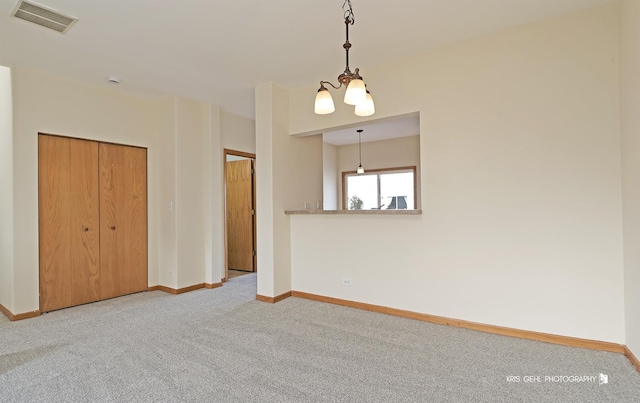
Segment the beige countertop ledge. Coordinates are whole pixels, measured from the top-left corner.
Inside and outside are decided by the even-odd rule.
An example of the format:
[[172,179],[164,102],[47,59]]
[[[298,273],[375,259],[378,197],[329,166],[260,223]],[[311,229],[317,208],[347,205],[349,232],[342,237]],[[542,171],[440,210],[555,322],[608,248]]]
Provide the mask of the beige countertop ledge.
[[285,215],[421,215],[423,210],[323,210],[303,209],[301,210],[285,210]]

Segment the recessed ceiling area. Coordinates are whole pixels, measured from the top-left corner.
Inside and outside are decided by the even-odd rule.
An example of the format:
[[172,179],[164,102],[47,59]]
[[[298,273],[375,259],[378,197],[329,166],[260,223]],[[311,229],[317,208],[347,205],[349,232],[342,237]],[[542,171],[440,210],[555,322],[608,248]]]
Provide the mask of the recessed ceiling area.
[[363,129],[361,137],[363,143],[368,142],[385,140],[404,137],[415,136],[420,134],[419,116],[413,116],[411,117],[404,117],[396,119],[364,124],[353,128],[324,132],[323,135],[323,142],[338,146],[358,143],[358,136],[357,129]]
[[[120,1],[106,0],[37,0],[38,4],[78,19],[65,36],[11,16],[17,0],[0,0],[0,65],[23,66],[73,80],[106,86],[106,77],[112,75],[122,79],[118,90],[153,96],[171,94],[214,103],[234,114],[254,118],[254,87],[270,81],[288,88],[310,87],[311,104],[320,79],[334,81],[344,69],[344,37],[343,0],[252,0],[230,1],[182,0],[165,1],[151,0]],[[350,65],[358,68],[375,98],[376,82],[368,78],[367,72],[376,67],[458,41],[513,26],[536,21],[613,1],[608,0],[378,0],[352,0],[356,23],[350,28]]]

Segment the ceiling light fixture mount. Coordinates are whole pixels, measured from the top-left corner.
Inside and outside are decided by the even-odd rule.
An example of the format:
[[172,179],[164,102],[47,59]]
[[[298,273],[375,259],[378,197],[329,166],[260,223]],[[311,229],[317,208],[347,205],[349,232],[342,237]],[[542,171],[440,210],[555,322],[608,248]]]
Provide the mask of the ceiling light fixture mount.
[[355,20],[352,8],[351,0],[345,0],[343,6],[346,30],[346,40],[343,46],[346,53],[346,67],[344,72],[338,76],[338,81],[339,85],[337,86],[328,81],[320,81],[320,87],[316,96],[314,110],[316,114],[328,114],[335,111],[335,107],[330,93],[324,84],[328,84],[335,89],[346,87],[344,102],[350,105],[355,105],[355,114],[358,116],[369,116],[375,114],[375,108],[372,97],[359,73],[359,67],[352,73],[349,66],[349,51],[352,45],[349,41],[349,26],[354,25]]

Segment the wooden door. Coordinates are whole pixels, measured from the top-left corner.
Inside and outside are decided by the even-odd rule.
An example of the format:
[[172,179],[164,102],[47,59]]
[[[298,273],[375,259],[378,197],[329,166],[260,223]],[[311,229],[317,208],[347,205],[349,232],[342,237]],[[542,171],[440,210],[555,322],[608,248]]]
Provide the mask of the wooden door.
[[252,160],[247,160],[230,161],[226,162],[226,195],[227,225],[227,244],[228,268],[237,270],[254,271],[254,259],[253,254],[254,248],[253,217],[252,164]]
[[100,143],[99,148],[100,167],[99,171],[100,181],[100,255],[101,271],[100,294],[102,299],[143,291],[147,289],[147,208],[146,149],[133,147]]
[[89,141],[46,135],[38,135],[39,151],[39,198],[40,310],[44,312],[99,300],[99,261],[98,143]]

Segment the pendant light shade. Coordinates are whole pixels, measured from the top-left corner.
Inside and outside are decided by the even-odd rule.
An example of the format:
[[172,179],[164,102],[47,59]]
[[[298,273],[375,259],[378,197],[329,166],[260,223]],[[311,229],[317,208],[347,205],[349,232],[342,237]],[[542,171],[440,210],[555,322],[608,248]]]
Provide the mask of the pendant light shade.
[[314,109],[316,114],[329,114],[335,111],[334,103],[331,94],[324,86],[318,90],[315,101],[315,107]]
[[357,174],[363,174],[365,172],[363,167],[361,166],[363,165],[359,165],[359,167],[357,169]]
[[371,94],[366,90],[366,97],[365,101],[356,105],[355,110],[355,115],[360,116],[372,116],[375,112],[375,108],[373,100]]
[[346,90],[344,100],[345,103],[351,105],[358,105],[366,101],[366,90],[365,85],[362,79],[354,79],[350,81],[350,82]]

